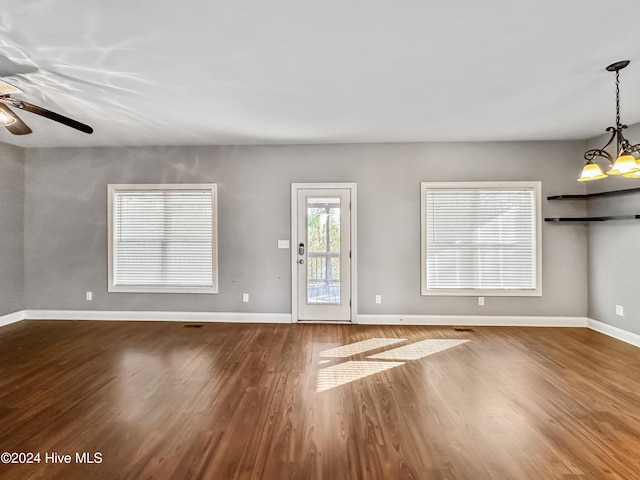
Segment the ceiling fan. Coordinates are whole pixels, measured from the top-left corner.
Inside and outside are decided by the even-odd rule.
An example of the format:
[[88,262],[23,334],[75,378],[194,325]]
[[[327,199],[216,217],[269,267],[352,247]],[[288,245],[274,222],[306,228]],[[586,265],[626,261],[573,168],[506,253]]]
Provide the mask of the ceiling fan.
[[32,130],[9,107],[9,106],[42,116],[88,134],[93,133],[93,128],[87,125],[65,116],[30,103],[25,101],[20,100],[10,97],[14,94],[24,93],[20,89],[1,80],[0,81],[0,124],[7,128],[9,132],[15,135],[24,135],[32,133]]

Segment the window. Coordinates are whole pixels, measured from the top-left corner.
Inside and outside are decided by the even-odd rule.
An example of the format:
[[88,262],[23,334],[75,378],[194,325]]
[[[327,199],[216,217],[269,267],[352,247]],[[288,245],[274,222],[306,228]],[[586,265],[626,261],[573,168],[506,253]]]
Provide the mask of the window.
[[109,292],[188,293],[217,293],[217,200],[215,184],[191,184],[187,185],[108,185]]
[[482,295],[541,296],[541,223],[540,182],[478,182],[432,183],[422,182],[421,187],[421,214],[422,260],[421,265],[422,295]]

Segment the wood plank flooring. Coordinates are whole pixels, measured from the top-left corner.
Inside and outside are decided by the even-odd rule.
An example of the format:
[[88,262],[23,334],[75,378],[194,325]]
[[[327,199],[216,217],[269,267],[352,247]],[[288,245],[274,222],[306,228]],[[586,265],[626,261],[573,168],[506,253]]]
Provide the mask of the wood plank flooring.
[[[184,328],[184,324],[168,322],[108,322],[24,321],[0,329],[0,452],[40,452],[40,464],[0,464],[0,479],[215,479],[440,480],[640,479],[640,350],[587,329],[513,328],[474,327],[472,331],[457,331],[450,327],[377,327],[342,325],[261,325],[205,324],[200,328]],[[70,465],[46,461],[53,453],[73,456]],[[76,452],[95,460],[100,452],[101,463],[77,463]]]

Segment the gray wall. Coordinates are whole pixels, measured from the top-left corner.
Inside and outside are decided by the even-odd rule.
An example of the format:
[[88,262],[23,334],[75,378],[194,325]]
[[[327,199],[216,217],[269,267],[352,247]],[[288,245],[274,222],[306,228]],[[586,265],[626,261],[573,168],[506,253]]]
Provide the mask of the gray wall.
[[[290,237],[290,183],[356,181],[358,186],[358,289],[360,313],[527,315],[560,315],[583,316],[587,313],[586,225],[543,225],[543,296],[539,298],[487,298],[485,307],[478,307],[476,298],[426,297],[420,296],[420,181],[485,180],[543,180],[543,196],[585,189],[574,181],[579,169],[584,142],[522,142],[514,143],[444,144],[394,144],[275,146],[60,149],[36,149],[27,151],[25,245],[26,304],[29,309],[59,309],[290,312],[290,251],[277,248],[277,240]],[[136,183],[217,182],[219,191],[219,295],[145,294],[107,293],[106,187],[108,183]],[[543,201],[543,215],[583,214],[585,206]],[[94,302],[84,301],[85,290],[94,291]],[[250,293],[251,303],[241,303],[243,291]],[[383,295],[383,304],[375,304],[375,294]]]
[[[589,297],[588,313],[589,317],[635,333],[640,334],[640,296],[637,289],[640,284],[640,219],[627,221],[612,221],[589,224],[588,233]],[[589,214],[593,216],[627,214],[640,214],[640,192],[622,196],[599,198],[586,201]],[[616,190],[640,187],[640,179],[629,179],[618,177],[610,177],[606,179],[587,183],[589,192]],[[636,124],[624,133],[632,143],[640,143],[640,124]],[[606,141],[603,136],[587,141],[588,148],[601,148]],[[615,305],[621,305],[624,309],[624,318],[615,314]],[[606,162],[599,162],[604,167]]]
[[24,150],[5,144],[0,144],[0,316],[22,310],[24,309],[24,274],[23,267],[24,249],[23,234],[25,170],[24,165]]

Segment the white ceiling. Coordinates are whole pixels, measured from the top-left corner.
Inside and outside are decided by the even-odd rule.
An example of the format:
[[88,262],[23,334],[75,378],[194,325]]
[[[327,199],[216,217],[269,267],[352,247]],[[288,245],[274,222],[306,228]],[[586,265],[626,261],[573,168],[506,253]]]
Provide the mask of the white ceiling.
[[603,67],[620,59],[631,59],[630,67],[621,72],[623,121],[630,124],[640,121],[640,0],[430,0],[187,0],[180,2],[165,0],[3,0],[0,15],[0,77],[24,90],[23,99],[90,124],[96,131],[90,136],[26,112],[18,113],[35,133],[18,138],[1,129],[0,141],[26,147],[63,146],[264,144],[581,139],[601,134],[615,118],[614,76]]

